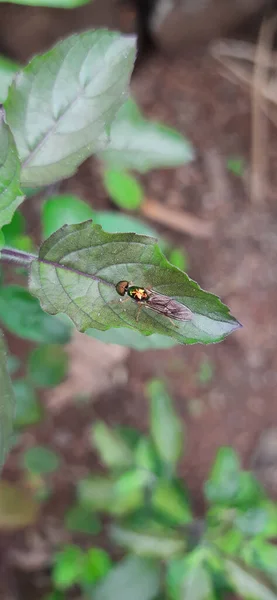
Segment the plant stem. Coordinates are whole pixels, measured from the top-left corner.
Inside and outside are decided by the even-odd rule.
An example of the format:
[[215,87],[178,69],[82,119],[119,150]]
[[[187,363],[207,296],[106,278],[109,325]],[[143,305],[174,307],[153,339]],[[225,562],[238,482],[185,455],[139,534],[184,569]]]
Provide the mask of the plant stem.
[[5,247],[1,249],[0,254],[0,261],[6,261],[15,263],[27,267],[30,265],[33,260],[37,258],[37,256],[26,252],[20,251],[16,249],[7,247]]

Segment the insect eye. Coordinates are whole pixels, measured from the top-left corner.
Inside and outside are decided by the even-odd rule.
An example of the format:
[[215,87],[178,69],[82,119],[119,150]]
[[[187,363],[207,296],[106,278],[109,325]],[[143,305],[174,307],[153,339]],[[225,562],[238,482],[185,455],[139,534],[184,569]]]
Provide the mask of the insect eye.
[[121,281],[116,284],[116,290],[119,295],[124,296],[128,289],[128,282],[126,281]]

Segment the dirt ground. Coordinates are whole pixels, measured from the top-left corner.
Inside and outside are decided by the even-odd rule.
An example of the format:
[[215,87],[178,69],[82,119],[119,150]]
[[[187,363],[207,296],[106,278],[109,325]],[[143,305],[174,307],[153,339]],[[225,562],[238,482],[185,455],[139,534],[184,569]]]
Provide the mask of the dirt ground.
[[[190,139],[196,150],[196,161],[176,169],[154,171],[142,178],[147,198],[155,199],[173,211],[182,211],[185,224],[188,212],[203,221],[213,223],[214,235],[201,239],[196,228],[193,235],[181,233],[149,220],[173,244],[185,250],[189,261],[189,275],[205,289],[220,296],[244,327],[222,343],[206,347],[199,345],[147,352],[121,351],[107,360],[107,370],[103,375],[103,388],[94,393],[96,377],[88,380],[88,401],[75,403],[65,394],[61,403],[57,394],[54,402],[48,394],[43,396],[48,415],[42,424],[24,433],[21,446],[10,455],[3,475],[16,480],[19,458],[23,448],[35,443],[48,444],[64,456],[64,468],[54,477],[55,493],[37,527],[19,533],[1,536],[2,569],[6,582],[1,597],[8,599],[40,597],[39,589],[45,589],[50,549],[68,538],[62,527],[62,515],[72,500],[75,481],[99,465],[88,444],[88,424],[99,418],[110,424],[122,424],[146,430],[148,417],[145,382],[157,376],[165,379],[186,428],[186,451],[180,466],[180,473],[191,492],[196,512],[203,511],[202,485],[220,445],[231,445],[239,452],[244,466],[251,467],[253,454],[261,435],[277,424],[276,386],[277,382],[276,332],[277,328],[277,280],[276,276],[277,244],[276,226],[277,222],[277,143],[275,127],[270,123],[266,154],[268,174],[263,194],[255,202],[250,194],[251,126],[251,95],[248,90],[224,77],[206,48],[191,52],[181,59],[169,59],[156,55],[149,57],[136,72],[132,85],[133,95],[146,115],[174,127]],[[80,195],[96,208],[112,208],[103,188],[97,162],[93,158],[80,168],[79,173],[61,187]],[[266,465],[258,472],[272,496],[277,496],[277,465],[274,478]],[[244,176],[239,178],[225,168],[229,157],[242,157],[246,165]],[[214,374],[210,383],[201,384],[197,376],[201,362],[207,358],[212,363]],[[11,350],[24,356],[28,344],[9,338]],[[92,342],[87,357],[87,371],[92,368],[95,349]],[[99,345],[96,353],[102,352],[104,362],[104,349]],[[41,550],[41,563],[37,559],[39,546]],[[71,353],[73,364],[79,357]]]

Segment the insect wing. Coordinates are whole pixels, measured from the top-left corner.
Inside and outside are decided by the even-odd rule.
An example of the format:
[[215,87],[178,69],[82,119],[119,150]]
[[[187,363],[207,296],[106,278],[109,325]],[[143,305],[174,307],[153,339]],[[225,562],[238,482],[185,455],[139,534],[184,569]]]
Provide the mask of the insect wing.
[[147,302],[147,306],[158,313],[173,319],[181,321],[186,321],[192,319],[193,315],[190,309],[184,305],[167,296],[158,293],[153,290],[146,290],[149,294],[149,298]]

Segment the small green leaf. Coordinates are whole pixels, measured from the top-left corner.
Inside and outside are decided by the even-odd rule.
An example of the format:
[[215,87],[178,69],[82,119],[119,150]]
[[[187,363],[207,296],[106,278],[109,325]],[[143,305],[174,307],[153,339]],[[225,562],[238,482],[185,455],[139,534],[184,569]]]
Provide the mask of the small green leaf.
[[182,494],[182,490],[172,482],[165,479],[159,479],[153,491],[151,499],[151,503],[154,509],[167,517],[176,525],[184,525],[192,521],[192,515],[185,494]]
[[50,197],[43,203],[42,208],[41,218],[43,237],[44,239],[48,237],[58,229],[66,224],[70,225],[75,223],[79,223],[87,220],[93,218],[94,212],[88,204],[76,196],[67,194],[62,194],[56,196]]
[[144,494],[146,487],[152,482],[153,478],[152,474],[147,471],[140,469],[132,469],[134,470],[127,471],[117,479],[114,485],[113,496],[113,501],[108,511],[115,515],[126,515],[144,506],[145,499]]
[[261,535],[267,537],[275,538],[277,535],[277,507],[274,503],[268,502],[262,502],[260,505],[252,507],[245,511],[241,511],[236,515],[235,524],[244,535],[251,536]]
[[26,235],[20,235],[16,237],[15,237],[10,245],[14,248],[21,250],[25,252],[32,253],[36,250],[35,249],[34,243],[31,237]]
[[244,159],[240,157],[229,157],[227,160],[227,169],[232,173],[238,177],[242,177],[244,173],[245,167]]
[[221,504],[229,506],[233,505],[235,499],[239,489],[240,477],[240,466],[238,457],[236,453],[232,448],[226,447],[221,447],[218,452],[209,478],[204,486],[206,499],[211,503],[216,504]]
[[154,474],[159,470],[159,462],[152,440],[146,437],[141,437],[137,444],[135,452],[135,457],[134,455],[136,465],[138,468]]
[[249,600],[277,600],[277,593],[272,590],[266,584],[259,580],[259,575],[253,573],[237,564],[235,561],[228,559],[224,559],[226,572],[235,592],[239,594],[240,596]]
[[142,205],[144,193],[142,188],[135,178],[123,171],[112,169],[107,169],[104,173],[104,184],[109,195],[116,205],[125,210],[136,210]]
[[5,481],[0,481],[0,529],[9,531],[24,528],[32,524],[36,521],[38,513],[38,504],[29,492],[21,486],[12,484]]
[[81,506],[75,505],[68,510],[65,515],[65,525],[66,529],[72,532],[78,532],[88,534],[98,534],[101,530],[101,524],[97,516],[92,513],[92,511]]
[[25,219],[21,213],[17,210],[13,215],[12,220],[8,224],[4,226],[2,230],[5,237],[5,241],[7,246],[13,246],[14,241],[18,236],[22,236],[25,232]]
[[244,509],[250,508],[259,504],[263,500],[265,496],[264,491],[259,483],[256,479],[252,472],[244,471],[240,473],[239,480],[239,489],[237,494],[233,502],[234,506]]
[[24,196],[20,188],[20,162],[18,157],[17,150],[13,136],[8,126],[4,120],[4,110],[0,107],[0,228],[11,221],[13,215],[16,209],[24,200]]
[[92,591],[91,600],[155,600],[159,591],[161,583],[161,568],[158,563],[133,556],[131,556],[124,559],[113,568],[104,580]]
[[108,467],[114,469],[125,469],[132,465],[133,460],[133,456],[129,446],[125,442],[119,433],[110,428],[103,422],[99,421],[93,425],[91,436],[92,442],[98,453],[103,464]]
[[246,563],[251,567],[259,569],[264,572],[273,583],[275,585],[277,585],[277,571],[276,567],[277,563],[277,545],[270,544],[263,539],[259,537],[254,537],[253,539],[243,546],[241,552],[241,556]]
[[[22,167],[21,181],[24,186],[37,186],[46,185],[72,175],[83,161],[94,152],[101,150],[107,145],[110,126],[118,110],[126,98],[126,92],[135,57],[135,38],[106,30],[98,29],[71,36],[57,44],[54,48],[42,55],[34,57],[12,84],[5,106],[8,123],[14,136]],[[40,117],[34,119],[34,113]]]
[[61,552],[57,553],[54,559],[54,566],[52,572],[52,579],[55,586],[60,590],[66,590],[68,589],[80,581],[82,573],[84,557],[82,550],[78,547],[74,545],[68,545],[63,548]]
[[[216,546],[222,550],[224,554],[229,554],[237,556],[240,549],[244,540],[242,533],[234,528],[232,528],[227,531],[221,535],[216,537]],[[213,535],[214,537],[214,532],[211,533],[213,539]],[[221,523],[221,528],[222,527],[223,523]]]
[[[0,231],[0,251],[2,251],[1,250],[6,244],[4,235],[2,231]],[[0,256],[1,256],[1,252],[0,252]]]
[[13,424],[15,408],[15,398],[14,393],[6,363],[7,357],[6,349],[4,341],[4,337],[2,332],[0,329],[0,470],[4,462],[10,447],[13,430]]
[[16,402],[15,419],[15,426],[20,428],[21,427],[25,427],[37,423],[42,420],[43,415],[43,411],[41,406],[36,396],[34,391],[29,382],[23,379],[20,379],[13,382],[13,386],[15,395]]
[[82,506],[88,509],[102,511],[108,510],[112,506],[114,490],[114,482],[106,477],[102,476],[90,476],[78,482],[77,489],[77,493],[78,499]]
[[3,103],[6,98],[8,94],[8,90],[16,73],[20,68],[18,64],[7,58],[1,55],[0,56],[0,103]]
[[187,257],[185,252],[179,249],[175,248],[170,251],[168,258],[170,263],[177,267],[178,268],[183,271],[186,271],[188,267],[188,262]]
[[15,285],[8,285],[0,289],[0,321],[10,332],[23,338],[37,342],[62,343],[66,343],[70,340],[72,329],[70,325],[59,318],[48,315],[42,310],[37,299],[32,296],[29,292],[22,287]]
[[216,600],[213,591],[212,581],[208,572],[200,558],[200,551],[196,550],[193,553],[186,557],[174,560],[170,562],[167,574],[167,585],[171,599],[177,598],[181,600]]
[[37,387],[52,387],[56,386],[64,380],[67,374],[69,361],[68,356],[62,345],[54,344],[46,344],[38,347],[31,351],[28,358],[28,374],[33,384]]
[[141,433],[137,428],[121,425],[120,424],[114,426],[113,430],[118,433],[123,440],[124,440],[128,447],[132,452],[134,451],[138,443],[141,438]]
[[159,123],[144,119],[140,112],[138,107],[134,101],[129,99],[119,110],[115,119],[112,124],[110,134],[110,141],[108,147],[98,154],[110,167],[115,169],[136,170],[142,172],[146,172],[155,168],[178,166],[190,161],[194,158],[194,154],[191,144],[180,134],[176,131]]
[[86,553],[84,557],[84,562],[82,570],[82,584],[88,585],[95,584],[106,576],[107,576],[112,566],[112,562],[108,554],[104,550],[97,548],[90,548]]
[[175,555],[182,554],[186,548],[186,540],[171,529],[167,530],[156,526],[148,526],[147,522],[145,522],[145,526],[138,529],[133,529],[121,526],[112,526],[110,531],[112,539],[118,544],[129,551],[141,556],[161,559],[166,560]]
[[[181,343],[210,342],[219,341],[239,327],[238,322],[229,314],[229,310],[214,296],[203,291],[183,273],[168,263],[153,239],[148,237],[134,234],[110,234],[105,232],[97,225],[88,222],[81,224],[66,226],[56,232],[41,246],[38,260],[33,260],[31,266],[30,286],[31,292],[39,298],[43,309],[51,314],[66,313],[73,321],[79,330],[83,331],[92,328],[104,330],[124,326],[137,329],[148,335],[155,333],[171,336]],[[121,280],[133,281],[138,285],[149,286],[187,306],[192,312],[191,319],[184,321],[173,321],[143,306],[138,321],[137,316],[138,306],[130,297],[126,303],[122,303],[115,286]]]
[[152,380],[147,387],[147,392],[150,399],[150,425],[151,433],[158,455],[170,471],[174,471],[176,465],[182,454],[184,446],[184,433],[181,421],[176,414],[174,410],[172,400],[167,391],[162,381],[158,380]]
[[57,454],[53,451],[45,447],[41,446],[35,446],[25,451],[22,462],[25,469],[35,474],[42,474],[42,475],[54,472],[58,469],[60,464],[60,460]]

